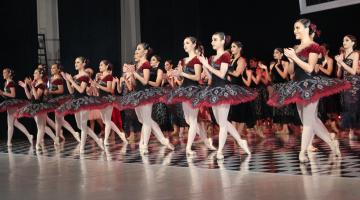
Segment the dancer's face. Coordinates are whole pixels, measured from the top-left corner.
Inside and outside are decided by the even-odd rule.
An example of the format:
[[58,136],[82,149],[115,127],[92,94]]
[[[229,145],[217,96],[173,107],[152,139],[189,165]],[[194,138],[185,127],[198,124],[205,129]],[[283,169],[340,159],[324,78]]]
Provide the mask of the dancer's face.
[[9,71],[5,69],[3,71],[3,77],[4,79],[8,79],[9,77]]
[[79,58],[76,58],[75,63],[75,69],[78,70],[83,69],[85,67],[85,63]]
[[107,71],[108,66],[106,65],[105,64],[102,60],[99,65],[99,70],[100,72],[104,72]]
[[305,35],[309,35],[309,28],[305,28],[305,26],[300,22],[296,22],[294,25],[294,34],[296,39],[301,40],[303,38],[304,38]]
[[257,63],[258,65],[257,61],[256,61],[252,59],[249,61],[249,63],[250,67],[254,68],[257,67]]
[[172,66],[167,60],[164,65],[166,71],[168,71],[172,69]]
[[159,60],[156,60],[158,59],[154,56],[152,56],[150,60],[150,65],[153,67],[158,67],[159,62],[160,64]]
[[223,48],[225,42],[223,39],[222,41],[218,34],[216,34],[212,36],[212,41],[211,43],[214,50],[219,50],[217,49]]
[[192,42],[189,38],[185,38],[183,44],[184,46],[183,47],[185,51],[185,52],[189,53],[189,52],[193,51],[196,45],[197,44],[193,43]]
[[35,70],[33,76],[35,81],[36,80],[40,80],[41,79],[41,75],[39,71],[40,70]]
[[274,59],[278,60],[282,58],[283,57],[283,53],[282,53],[276,49],[275,49],[273,53],[273,55]]
[[343,47],[346,49],[353,48],[353,47],[355,43],[355,42],[352,41],[349,37],[345,36],[343,39]]
[[234,43],[231,44],[231,48],[230,51],[231,49],[231,54],[234,55],[238,54],[239,52],[240,54],[241,48],[239,47]]
[[55,64],[51,66],[51,75],[54,75],[59,74],[60,71],[57,65],[56,66]]
[[135,59],[139,59],[145,56],[146,56],[147,50],[145,50],[142,44],[138,44],[140,45],[137,45],[137,47],[135,51],[135,56],[134,54],[135,61],[139,61]]

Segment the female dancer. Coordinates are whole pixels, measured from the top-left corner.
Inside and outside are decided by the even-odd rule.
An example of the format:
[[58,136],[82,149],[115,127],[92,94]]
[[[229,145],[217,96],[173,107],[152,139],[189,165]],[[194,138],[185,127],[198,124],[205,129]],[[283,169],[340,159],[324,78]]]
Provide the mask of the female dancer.
[[290,61],[289,68],[289,73],[294,75],[294,79],[286,83],[279,84],[274,91],[272,97],[268,100],[269,105],[278,106],[282,106],[291,103],[296,103],[301,121],[302,120],[303,126],[301,144],[301,150],[299,154],[299,158],[300,162],[307,162],[309,161],[306,155],[306,151],[311,141],[313,134],[315,134],[327,143],[331,148],[335,155],[340,156],[340,151],[338,145],[338,141],[330,137],[330,134],[317,115],[317,107],[319,98],[340,92],[342,90],[350,88],[350,83],[335,79],[313,75],[314,68],[321,50],[318,44],[313,42],[310,35],[317,32],[316,26],[307,19],[298,19],[294,25],[294,32],[296,39],[300,40],[300,45],[296,46],[295,49],[291,48],[284,49],[284,53]]
[[[44,92],[46,89],[46,85],[43,79],[46,76],[44,70],[37,68],[34,72],[33,77],[34,75],[34,80],[27,78],[23,81],[19,81],[19,85],[24,88],[27,98],[32,102],[19,109],[18,117],[34,117],[38,129],[37,133],[36,148],[37,150],[41,149],[41,144],[43,140],[45,132],[47,113],[56,110],[57,104],[44,101]],[[55,141],[55,135],[52,133],[48,133],[51,138]],[[32,89],[29,91],[28,86]]]
[[237,104],[254,100],[257,94],[238,85],[227,84],[227,79],[228,67],[230,63],[230,57],[229,53],[224,51],[224,46],[227,42],[224,33],[220,32],[213,34],[211,43],[214,49],[218,53],[210,58],[209,61],[203,56],[199,56],[199,59],[203,66],[203,68],[207,73],[211,73],[211,84],[200,91],[197,94],[193,101],[193,107],[199,107],[203,106],[212,107],[213,112],[220,129],[219,132],[219,145],[217,153],[217,159],[223,159],[224,157],[222,152],[227,136],[228,131],[235,139],[239,146],[243,148],[246,153],[250,154],[247,144],[247,141],[240,138],[239,134],[232,124],[227,120],[230,107],[233,104]]
[[349,129],[349,138],[352,139],[354,138],[354,129],[360,127],[360,110],[359,112],[360,107],[359,102],[360,104],[360,75],[357,74],[358,63],[359,59],[359,53],[354,50],[357,41],[355,36],[351,35],[346,35],[343,39],[343,44],[344,52],[341,54],[336,56],[335,59],[337,63],[338,67],[337,75],[340,77],[343,75],[343,79],[350,82],[352,85],[351,89],[343,92],[342,95],[343,101],[342,110],[343,108],[342,119],[342,127],[348,129]]
[[[127,139],[130,143],[134,143],[136,138],[134,133],[137,133],[141,131],[141,125],[137,118],[136,114],[134,110],[135,109],[127,109],[121,111],[121,119],[127,119],[123,121],[123,128],[125,132],[125,133],[129,133],[129,137]],[[114,78],[118,94],[123,95],[125,95],[132,91],[131,78],[130,76],[126,77],[126,73],[123,73],[123,76],[119,78]]]
[[195,37],[190,36],[184,39],[184,50],[188,53],[188,57],[183,59],[183,65],[185,65],[185,70],[181,65],[174,71],[174,75],[183,79],[181,86],[171,92],[168,97],[168,103],[175,103],[182,102],[183,110],[186,122],[189,124],[188,138],[187,142],[186,151],[187,155],[193,155],[196,153],[190,149],[191,147],[197,132],[198,132],[201,138],[204,142],[207,147],[212,150],[216,150],[216,148],[212,146],[207,138],[206,132],[203,128],[198,122],[198,113],[199,109],[191,106],[192,101],[196,95],[201,89],[199,85],[199,81],[201,77],[201,70],[202,65],[197,57],[195,51],[198,47],[198,43]]
[[9,68],[5,68],[4,70],[3,68],[3,77],[5,81],[4,87],[4,91],[0,90],[0,94],[3,99],[3,100],[0,104],[0,112],[4,112],[7,111],[7,120],[8,128],[7,135],[8,133],[7,144],[8,146],[12,146],[12,140],[14,129],[14,127],[16,127],[24,133],[27,137],[31,145],[32,143],[33,145],[33,137],[23,125],[17,120],[15,114],[16,116],[17,109],[27,104],[27,100],[17,99],[16,100],[15,82],[13,81],[14,71]]
[[103,99],[97,98],[93,96],[87,96],[86,89],[89,85],[90,79],[88,75],[85,71],[85,67],[86,67],[88,63],[88,59],[81,57],[77,57],[75,60],[75,68],[79,73],[73,77],[69,74],[65,73],[62,73],[63,78],[66,80],[67,87],[70,94],[73,94],[72,98],[56,109],[56,113],[64,115],[71,114],[75,114],[76,123],[78,127],[81,131],[80,154],[84,153],[84,151],[87,135],[88,134],[95,140],[99,147],[103,150],[104,148],[102,139],[97,137],[97,136],[87,125],[89,113],[89,110],[94,109],[101,109],[106,107],[112,104],[112,102],[109,102],[108,99]]
[[[61,66],[58,64],[53,64],[51,67],[51,73],[50,84],[49,89],[45,91],[45,94],[49,97],[49,102],[55,103],[59,105],[59,106],[66,102],[66,101],[70,99],[70,96],[64,94],[64,81],[60,74],[61,70]],[[80,138],[79,133],[74,130],[69,123],[65,120],[63,115],[59,114],[55,114],[55,131],[57,140],[59,140],[59,135],[64,141],[64,137],[61,132],[61,128],[64,127],[71,133],[78,142],[80,142]]]
[[[152,112],[152,117],[154,121],[158,123],[162,131],[166,133],[172,130],[168,108],[165,103],[156,103],[153,105]],[[156,55],[153,55],[150,60],[150,64],[152,68],[151,67],[150,74],[149,85],[153,87],[162,87],[163,78],[165,70],[161,67],[159,66],[161,60],[160,56]]]
[[174,150],[174,148],[167,138],[165,138],[158,124],[151,118],[152,110],[152,106],[154,102],[159,102],[161,97],[164,95],[164,91],[160,88],[154,87],[149,87],[150,71],[151,67],[149,61],[148,63],[147,57],[151,52],[150,46],[146,43],[141,43],[137,45],[135,53],[135,62],[137,62],[136,66],[130,65],[124,65],[123,72],[127,73],[127,76],[132,76],[134,90],[126,95],[120,97],[116,105],[120,110],[123,109],[135,108],[135,111],[139,121],[142,123],[141,137],[139,147],[141,153],[148,153],[148,144],[150,136],[152,130],[156,137],[159,139],[160,143],[168,147],[169,149]]
[[[289,62],[285,59],[284,54],[284,52],[282,48],[275,48],[273,54],[274,60],[275,61],[270,64],[270,79],[272,83],[272,87],[271,87],[270,91],[276,90],[276,85],[277,87],[280,83],[284,83],[288,81],[289,79],[289,75],[288,70]],[[294,118],[294,114],[296,114],[296,109],[292,109],[292,105],[288,105],[280,108],[276,107],[273,108],[273,123],[275,124],[279,124],[281,129],[277,133],[288,134],[289,132],[288,124],[292,122]]]
[[[111,72],[112,70],[112,64],[107,60],[102,60],[99,65],[100,76],[98,80],[96,81],[90,81],[92,85],[93,86],[98,89],[99,96],[97,98],[102,100],[106,100],[106,102],[113,102],[115,99],[113,95],[113,85],[112,87],[113,77]],[[113,110],[113,107],[112,103],[100,110],[101,117],[105,125],[105,134],[104,143],[107,147],[109,144],[108,140],[111,130],[111,129],[115,131],[125,144],[127,144],[127,141],[123,132],[121,132],[111,119]]]

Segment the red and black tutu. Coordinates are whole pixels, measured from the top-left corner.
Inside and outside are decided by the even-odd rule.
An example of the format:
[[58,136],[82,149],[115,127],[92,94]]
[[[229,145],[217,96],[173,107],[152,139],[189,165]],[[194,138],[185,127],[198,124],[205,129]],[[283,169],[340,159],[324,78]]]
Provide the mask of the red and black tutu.
[[198,108],[205,106],[206,107],[210,107],[223,104],[229,104],[231,105],[243,103],[247,102],[252,101],[256,98],[257,94],[258,93],[254,90],[248,89],[237,85],[229,84],[224,84],[226,85],[215,86],[209,85],[211,86],[207,86],[202,90],[198,92],[192,102],[193,107]]
[[293,103],[307,104],[316,101],[321,98],[327,96],[339,93],[343,90],[349,89],[352,85],[350,83],[339,79],[330,78],[322,76],[313,76],[312,78],[304,79],[306,80],[296,81],[292,80],[288,82],[284,83],[274,84],[274,90],[273,95],[268,99],[268,104],[272,106],[278,107],[286,105]]
[[9,109],[19,108],[24,106],[29,103],[27,100],[21,99],[10,98],[3,100],[0,104],[0,112],[4,112],[8,110]]
[[166,93],[167,90],[164,88],[152,87],[150,88],[146,88],[141,90],[135,91],[133,91],[123,96],[117,96],[115,101],[113,106],[120,110],[131,109],[133,109],[137,107],[149,104],[151,104],[163,101],[163,97]]
[[52,112],[59,106],[55,103],[45,102],[41,102],[33,101],[24,106],[20,108],[17,114],[18,119],[19,118],[24,117],[33,117],[40,114],[51,112]]

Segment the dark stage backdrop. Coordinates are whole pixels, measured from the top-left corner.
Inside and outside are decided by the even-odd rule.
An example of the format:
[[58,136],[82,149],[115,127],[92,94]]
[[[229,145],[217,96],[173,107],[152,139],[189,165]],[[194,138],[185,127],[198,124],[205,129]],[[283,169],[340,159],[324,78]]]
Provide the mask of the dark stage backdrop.
[[[36,0],[28,0],[24,1],[18,0],[12,1],[0,1],[0,14],[1,12],[0,23],[1,27],[0,34],[0,67],[1,71],[0,88],[3,88],[4,81],[2,77],[2,68],[9,67],[14,69],[16,73],[14,79],[16,81],[24,78],[25,76],[32,75],[33,71],[37,64],[37,23],[36,4]],[[7,135],[7,129],[6,112],[0,114],[0,140],[4,140]],[[32,132],[37,131],[33,128],[35,124],[32,119],[20,119],[29,129]],[[21,87],[17,87],[17,95],[21,97],[26,97]],[[14,136],[19,134],[14,133]]]
[[84,56],[90,59],[90,65],[96,72],[98,69],[99,63],[101,59],[108,59],[119,69],[121,57],[121,35],[120,6],[120,1],[118,0],[90,1],[86,0],[58,0],[59,10],[59,25],[60,35],[61,57],[61,61],[66,71],[73,73],[75,72],[74,65],[74,61],[77,56]]
[[177,60],[185,56],[182,45],[184,37],[192,35],[198,38],[205,46],[207,55],[215,54],[210,47],[211,36],[214,32],[221,31],[232,36],[233,40],[240,40],[244,45],[244,55],[249,58],[254,56],[267,61],[271,60],[272,56],[272,52],[275,47],[288,47],[293,46],[296,42],[293,33],[293,24],[295,20],[301,17],[306,17],[311,19],[321,29],[322,33],[321,37],[317,42],[326,42],[330,44],[333,54],[342,44],[342,37],[346,34],[353,34],[359,37],[359,30],[360,4],[357,5],[300,16],[298,0],[284,1],[217,1],[215,2],[203,0],[183,0],[153,1],[141,0],[141,32],[142,40],[148,42],[161,57]]

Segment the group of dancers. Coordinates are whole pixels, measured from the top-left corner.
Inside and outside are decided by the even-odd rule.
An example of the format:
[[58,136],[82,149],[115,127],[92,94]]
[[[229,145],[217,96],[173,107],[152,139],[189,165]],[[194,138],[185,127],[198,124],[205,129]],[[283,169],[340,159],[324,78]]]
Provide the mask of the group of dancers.
[[[242,139],[239,131],[244,124],[250,127],[259,127],[262,120],[272,118],[273,122],[282,125],[282,132],[288,132],[287,125],[297,120],[302,124],[301,149],[299,155],[300,162],[309,162],[306,153],[312,145],[312,140],[315,134],[328,144],[336,156],[341,156],[336,135],[329,132],[321,120],[320,107],[324,109],[326,117],[330,111],[328,107],[334,107],[337,100],[335,94],[341,93],[344,128],[348,128],[352,134],[360,124],[360,82],[359,53],[355,51],[356,39],[353,35],[344,36],[342,52],[335,57],[335,62],[329,57],[326,45],[319,46],[314,40],[320,34],[316,26],[307,19],[298,19],[294,25],[295,38],[301,42],[293,48],[276,48],[273,53],[274,61],[267,66],[253,58],[249,62],[242,56],[243,44],[237,40],[230,43],[229,37],[222,32],[213,33],[211,44],[216,53],[208,58],[204,57],[204,48],[194,36],[184,38],[183,47],[188,56],[180,60],[176,68],[172,69],[171,61],[167,60],[164,67],[159,67],[160,57],[155,55],[148,60],[153,51],[147,43],[138,43],[134,55],[134,64],[123,64],[121,78],[112,76],[113,66],[108,60],[102,60],[99,65],[99,72],[93,80],[87,68],[89,60],[81,56],[75,59],[75,68],[78,73],[74,76],[62,71],[60,64],[52,64],[51,69],[51,77],[47,77],[46,69],[42,64],[34,70],[33,77],[17,82],[24,90],[28,100],[16,98],[14,71],[8,67],[3,70],[3,77],[5,81],[4,91],[0,91],[3,100],[0,105],[0,112],[7,111],[8,133],[8,143],[10,147],[15,126],[24,133],[32,145],[33,137],[17,119],[23,117],[34,117],[37,127],[36,150],[43,148],[44,135],[48,134],[54,141],[54,145],[59,145],[60,140],[64,140],[61,127],[66,128],[80,144],[80,153],[84,153],[87,135],[94,139],[101,150],[109,144],[109,136],[113,130],[124,143],[128,143],[125,132],[133,134],[134,123],[138,121],[141,125],[139,147],[140,152],[144,154],[148,153],[148,145],[151,133],[168,149],[174,150],[174,146],[163,132],[170,118],[174,121],[184,120],[188,128],[186,154],[190,156],[197,154],[191,149],[197,133],[209,151],[217,150],[216,159],[224,159],[223,151],[228,132],[247,155],[251,153],[246,140]],[[100,137],[88,126],[89,114],[95,110],[99,111],[104,127],[104,140]],[[212,120],[218,127],[218,148],[214,147],[203,123],[204,119]],[[73,114],[81,134],[74,130],[63,116]],[[55,112],[55,122],[47,116],[50,112]],[[122,115],[122,126],[115,122]],[[335,63],[338,68],[334,76],[333,70]],[[169,113],[166,108],[170,108],[172,117],[166,117]],[[229,51],[225,49],[229,43],[231,47]],[[54,134],[48,126],[56,130]],[[66,87],[69,94],[64,91]],[[176,124],[180,127],[185,125]]]

